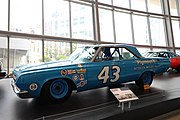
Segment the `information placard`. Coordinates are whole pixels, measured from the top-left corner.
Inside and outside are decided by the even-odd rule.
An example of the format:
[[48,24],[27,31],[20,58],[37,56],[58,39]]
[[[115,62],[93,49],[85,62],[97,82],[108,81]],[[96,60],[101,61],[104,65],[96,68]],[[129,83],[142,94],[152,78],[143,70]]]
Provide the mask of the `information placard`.
[[122,89],[118,88],[114,88],[109,90],[112,92],[119,102],[126,102],[139,99],[129,88],[120,88]]

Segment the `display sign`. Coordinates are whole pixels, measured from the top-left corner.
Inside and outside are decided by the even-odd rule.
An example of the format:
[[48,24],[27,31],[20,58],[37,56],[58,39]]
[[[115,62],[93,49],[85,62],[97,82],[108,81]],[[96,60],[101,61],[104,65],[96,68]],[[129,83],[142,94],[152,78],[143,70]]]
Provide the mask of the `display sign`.
[[119,102],[126,102],[139,99],[129,88],[125,87],[126,88],[120,88],[122,89],[119,88],[115,88],[109,90],[112,92]]

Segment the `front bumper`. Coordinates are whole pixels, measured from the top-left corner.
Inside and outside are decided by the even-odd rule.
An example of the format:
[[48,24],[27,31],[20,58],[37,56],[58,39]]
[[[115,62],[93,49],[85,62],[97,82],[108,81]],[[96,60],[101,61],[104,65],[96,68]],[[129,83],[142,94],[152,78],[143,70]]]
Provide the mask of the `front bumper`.
[[30,96],[28,92],[29,91],[21,91],[15,84],[14,80],[11,80],[11,85],[13,89],[13,90],[17,95],[18,97],[23,98],[30,98]]

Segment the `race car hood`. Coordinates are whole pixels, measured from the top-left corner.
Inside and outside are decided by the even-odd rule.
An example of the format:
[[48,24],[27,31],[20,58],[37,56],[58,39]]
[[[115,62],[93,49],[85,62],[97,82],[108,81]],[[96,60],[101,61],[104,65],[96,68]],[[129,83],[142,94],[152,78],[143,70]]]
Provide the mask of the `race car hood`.
[[48,69],[50,68],[63,66],[67,65],[71,65],[73,63],[71,61],[67,60],[65,61],[61,61],[47,62],[37,64],[33,64],[23,65],[16,67],[14,71],[21,72],[33,71],[38,70],[45,69],[49,68]]

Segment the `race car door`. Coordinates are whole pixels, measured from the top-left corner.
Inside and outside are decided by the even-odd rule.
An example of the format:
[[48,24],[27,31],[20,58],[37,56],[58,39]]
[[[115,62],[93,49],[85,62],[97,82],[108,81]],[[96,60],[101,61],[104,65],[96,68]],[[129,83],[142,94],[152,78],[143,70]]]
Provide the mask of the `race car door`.
[[96,58],[93,62],[88,63],[86,67],[87,73],[86,71],[87,77],[87,82],[86,87],[80,88],[78,89],[81,90],[90,89],[95,88],[112,85],[112,84],[116,84],[119,82],[121,75],[119,74],[124,74],[122,70],[124,66],[122,63],[120,54],[117,52],[118,50],[117,48],[111,47],[104,47],[103,49],[102,47]]
[[124,75],[121,81],[122,82],[127,82],[137,80],[139,78],[141,71],[142,70],[138,70],[139,67],[143,67],[144,66],[139,66],[136,61],[137,59],[138,61],[138,57],[130,51],[128,49],[124,48],[120,48],[120,52],[122,56],[122,60],[121,64],[123,64],[124,68],[123,70],[125,71],[123,73]]

